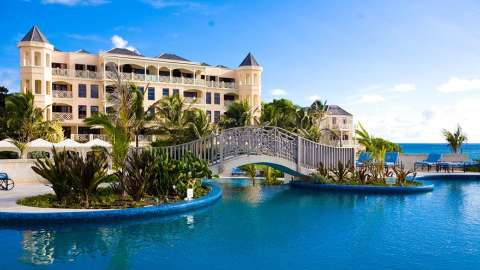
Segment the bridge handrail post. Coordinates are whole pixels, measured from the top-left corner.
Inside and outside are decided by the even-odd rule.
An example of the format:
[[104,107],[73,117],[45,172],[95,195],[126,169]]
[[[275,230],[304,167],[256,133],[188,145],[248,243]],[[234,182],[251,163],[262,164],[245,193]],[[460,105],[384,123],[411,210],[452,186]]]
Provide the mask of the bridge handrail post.
[[301,137],[299,136],[297,136],[297,144],[296,159],[297,171],[300,171],[301,167],[301,161],[302,149],[303,151],[301,144]]

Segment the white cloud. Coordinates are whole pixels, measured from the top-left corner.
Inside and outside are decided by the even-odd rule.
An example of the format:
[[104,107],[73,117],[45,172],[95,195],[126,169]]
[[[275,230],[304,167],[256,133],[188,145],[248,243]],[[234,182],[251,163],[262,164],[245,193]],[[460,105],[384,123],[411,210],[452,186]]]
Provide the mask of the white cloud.
[[480,90],[480,79],[463,79],[456,77],[451,77],[447,82],[442,84],[437,87],[437,90],[444,93],[461,92],[469,91],[474,90]]
[[308,99],[308,100],[312,102],[318,100],[322,100],[322,98],[320,96],[316,95],[311,95],[313,96],[309,96]]
[[123,48],[127,49],[131,51],[138,51],[132,46],[126,46],[128,45],[128,41],[124,39],[120,36],[119,35],[115,35],[111,37],[112,44],[113,44],[115,48]]
[[393,86],[391,90],[393,92],[398,92],[402,93],[411,92],[416,90],[416,88],[415,84],[409,83],[401,83],[403,84],[398,84]]
[[286,90],[277,88],[278,89],[272,89],[270,92],[271,96],[276,97],[283,97],[288,95],[288,94]]
[[206,8],[206,6],[202,4],[194,2],[195,1],[184,1],[164,0],[143,0],[144,3],[148,4],[157,9],[160,9],[172,7],[184,7],[192,9],[205,8]]
[[56,4],[70,6],[75,6],[79,5],[88,6],[96,6],[105,4],[109,2],[110,1],[104,0],[42,0],[42,3],[45,4]]
[[362,94],[358,100],[358,103],[379,103],[384,101],[385,99],[384,97],[378,94]]
[[0,86],[3,86],[9,89],[10,92],[17,91],[19,90],[19,73],[17,69],[9,68],[0,68]]

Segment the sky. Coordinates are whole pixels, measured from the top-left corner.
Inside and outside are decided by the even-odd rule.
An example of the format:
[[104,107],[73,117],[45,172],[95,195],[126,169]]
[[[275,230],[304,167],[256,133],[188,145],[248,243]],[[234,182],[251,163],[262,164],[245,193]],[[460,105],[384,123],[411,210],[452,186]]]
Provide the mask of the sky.
[[92,52],[104,51],[116,47],[134,49],[147,56],[156,56],[164,52],[174,53],[191,60],[237,67],[248,52],[252,52],[263,68],[262,99],[269,102],[274,98],[287,98],[302,106],[308,105],[315,99],[327,100],[328,104],[337,104],[353,114],[355,122],[360,122],[371,134],[398,142],[444,142],[440,131],[444,128],[452,130],[460,123],[471,143],[480,141],[480,1],[427,1],[382,1],[362,0],[322,1],[244,0],[240,1],[152,0],[5,0],[0,2],[0,23],[2,30],[0,42],[0,84],[12,90],[18,90],[19,61],[17,43],[33,25],[37,25],[55,47],[63,51],[74,51],[82,49]]

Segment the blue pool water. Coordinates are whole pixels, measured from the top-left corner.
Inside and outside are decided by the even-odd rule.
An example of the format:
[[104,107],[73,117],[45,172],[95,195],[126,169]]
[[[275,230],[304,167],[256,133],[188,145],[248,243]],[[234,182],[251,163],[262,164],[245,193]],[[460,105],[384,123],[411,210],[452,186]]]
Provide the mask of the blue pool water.
[[480,269],[480,181],[443,180],[433,181],[436,189],[431,193],[401,196],[371,195],[319,192],[292,189],[287,186],[263,187],[250,185],[248,179],[238,180],[222,180],[223,198],[212,206],[190,214],[167,219],[156,218],[113,223],[99,224],[44,226],[32,228],[0,228],[0,269],[225,269],[231,270],[244,269]]
[[[451,151],[447,144],[442,144],[436,143],[438,144],[412,143],[401,143],[400,145],[404,153],[420,154],[423,153],[440,153],[444,154],[447,153],[451,153]],[[461,149],[461,152],[468,155],[472,159],[480,159],[480,144],[464,144]]]

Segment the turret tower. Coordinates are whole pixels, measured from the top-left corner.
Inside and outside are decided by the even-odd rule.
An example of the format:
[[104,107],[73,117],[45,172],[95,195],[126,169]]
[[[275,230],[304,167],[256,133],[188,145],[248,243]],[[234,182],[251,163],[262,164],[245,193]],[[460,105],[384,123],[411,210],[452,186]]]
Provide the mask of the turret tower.
[[239,96],[240,100],[246,100],[250,105],[250,106],[256,110],[254,115],[259,118],[261,110],[261,76],[263,68],[259,64],[251,53],[249,53],[242,62],[237,69],[237,76],[236,80],[238,83],[239,92]]
[[45,120],[51,120],[51,111],[52,97],[52,92],[51,88],[52,82],[52,77],[51,62],[54,49],[53,45],[49,43],[45,36],[41,32],[37,26],[33,26],[30,30],[21,40],[18,44],[20,60],[20,91],[23,93],[29,91],[33,93],[35,97],[34,101],[36,106],[42,108],[49,106],[45,111],[44,116]]

